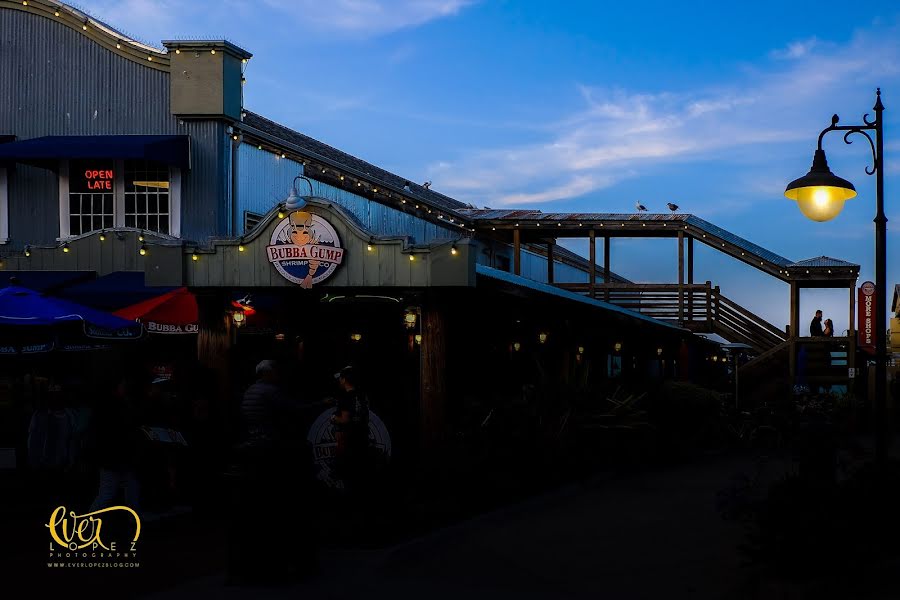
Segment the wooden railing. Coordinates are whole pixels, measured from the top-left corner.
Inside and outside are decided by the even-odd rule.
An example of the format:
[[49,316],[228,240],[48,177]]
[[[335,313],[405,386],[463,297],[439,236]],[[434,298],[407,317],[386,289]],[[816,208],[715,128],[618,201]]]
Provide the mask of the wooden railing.
[[709,281],[704,284],[612,284],[558,283],[559,287],[575,292],[579,292],[658,319],[675,322],[696,332],[715,333],[732,342],[748,343],[757,353],[763,353],[784,342],[787,338],[785,333],[762,318],[721,294],[718,286],[713,287]]

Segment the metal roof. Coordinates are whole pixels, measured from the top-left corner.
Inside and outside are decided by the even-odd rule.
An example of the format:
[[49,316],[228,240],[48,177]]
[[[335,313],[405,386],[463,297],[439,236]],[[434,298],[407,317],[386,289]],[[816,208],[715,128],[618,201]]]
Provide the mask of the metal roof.
[[584,295],[562,289],[553,285],[539,282],[501,270],[496,269],[480,264],[476,264],[476,274],[510,284],[589,305],[666,328],[689,333],[689,330],[610,303],[590,298]]
[[792,263],[788,266],[795,268],[812,267],[860,267],[857,264],[825,256],[821,256]]
[[387,171],[374,165],[268,119],[245,109],[244,124],[286,142],[363,174],[375,183],[382,183],[404,191],[407,195],[447,210],[456,211],[472,207],[471,206],[429,189],[408,179]]

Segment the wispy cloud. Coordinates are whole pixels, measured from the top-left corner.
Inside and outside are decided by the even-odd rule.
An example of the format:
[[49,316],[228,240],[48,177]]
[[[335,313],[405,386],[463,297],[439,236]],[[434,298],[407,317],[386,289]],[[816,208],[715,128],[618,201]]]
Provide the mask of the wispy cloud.
[[[307,31],[326,28],[330,34],[372,37],[426,24],[433,21],[454,16],[478,0],[193,0],[189,2],[179,2],[175,0],[81,0],[75,6],[136,39],[157,45],[159,40],[179,36],[187,36],[220,38],[238,28],[242,29],[250,25],[271,28],[272,12],[281,20]],[[201,23],[203,28],[216,27],[224,31],[199,31],[195,29]]]
[[[851,101],[848,90],[870,85],[871,73],[876,73],[881,81],[897,81],[900,48],[896,35],[873,37],[861,34],[844,46],[827,45],[814,40],[799,42],[775,57],[764,58],[762,64],[742,66],[739,84],[729,80],[688,93],[654,92],[647,93],[577,84],[572,91],[583,99],[582,110],[558,117],[544,141],[506,147],[474,149],[466,155],[431,165],[428,170],[438,189],[474,204],[501,205],[530,204],[572,199],[610,186],[626,178],[648,175],[656,165],[686,160],[721,160],[737,150],[756,148],[768,153],[774,144],[807,139],[825,124],[820,106],[838,107]],[[792,60],[780,60],[786,51]]]
[[814,48],[819,44],[818,39],[814,37],[807,40],[793,42],[789,44],[784,48],[773,50],[770,54],[771,58],[789,60],[802,58],[809,55]]
[[464,8],[474,3],[474,0],[273,0],[263,0],[266,4],[301,23],[325,26],[330,28],[369,36],[383,34],[410,27],[419,26],[438,19],[455,16]]

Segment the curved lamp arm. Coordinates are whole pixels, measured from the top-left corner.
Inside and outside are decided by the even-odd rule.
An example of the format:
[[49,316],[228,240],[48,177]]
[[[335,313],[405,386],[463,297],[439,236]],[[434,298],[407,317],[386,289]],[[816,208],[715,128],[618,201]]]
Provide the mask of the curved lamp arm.
[[296,187],[296,182],[301,179],[307,182],[310,190],[310,197],[314,194],[312,185],[309,179],[302,175],[299,175],[294,178],[290,194],[285,202],[285,208],[288,210],[295,210],[304,208],[307,203],[305,199],[298,194]]

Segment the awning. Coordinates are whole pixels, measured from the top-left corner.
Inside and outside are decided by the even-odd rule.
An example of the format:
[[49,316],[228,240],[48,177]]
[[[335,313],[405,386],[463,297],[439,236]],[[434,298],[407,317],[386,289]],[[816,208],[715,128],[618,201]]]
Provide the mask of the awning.
[[[9,327],[22,332],[23,328],[36,329],[50,328],[73,323],[82,325],[84,335],[89,338],[118,339],[125,339],[141,337],[142,327],[132,321],[57,298],[48,297],[29,289],[16,286],[8,286],[0,290],[0,327]],[[11,335],[8,331],[3,336]]]
[[144,272],[118,271],[89,281],[85,281],[63,288],[53,295],[81,304],[106,311],[114,311],[148,300],[156,298],[178,288],[170,287],[153,287],[145,285]]
[[186,288],[182,287],[129,307],[117,311],[113,314],[126,319],[140,321],[149,333],[174,334],[194,334],[198,332],[199,312],[195,296]]
[[54,168],[60,159],[126,159],[149,160],[181,168],[185,170],[190,169],[190,137],[185,135],[97,135],[95,136],[49,136],[29,139],[0,144],[0,161],[18,162],[46,168]]

